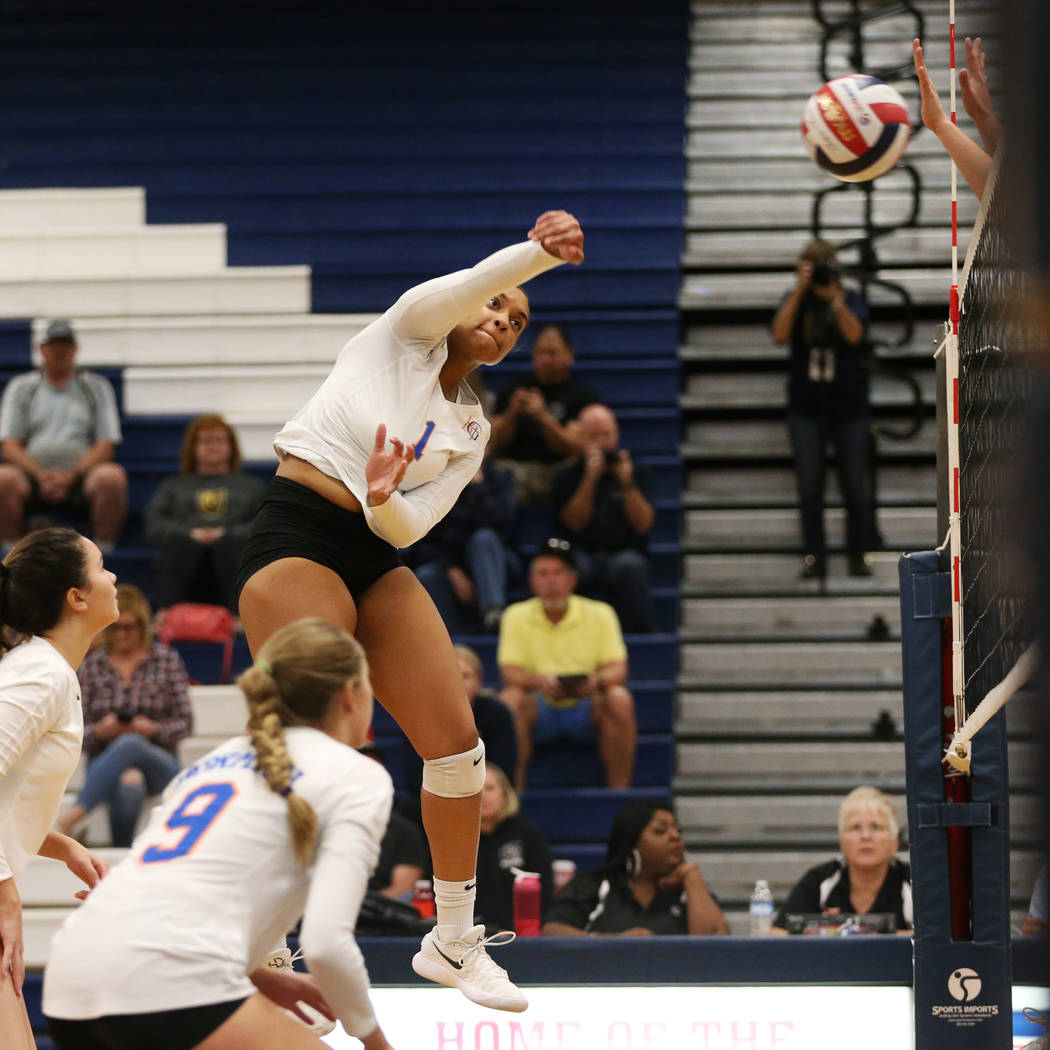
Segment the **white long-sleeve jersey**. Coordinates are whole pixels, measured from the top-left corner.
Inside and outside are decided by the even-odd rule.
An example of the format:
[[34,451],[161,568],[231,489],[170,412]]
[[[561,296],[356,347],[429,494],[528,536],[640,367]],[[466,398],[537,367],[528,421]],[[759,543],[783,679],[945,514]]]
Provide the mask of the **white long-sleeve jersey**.
[[[371,530],[398,548],[408,546],[423,536],[446,515],[481,464],[491,428],[467,383],[462,384],[455,404],[443,396],[439,373],[448,355],[446,336],[463,318],[480,309],[489,299],[562,263],[537,244],[529,241],[502,249],[472,267],[424,283],[407,291],[393,306],[343,347],[329,376],[302,410],[274,438],[278,456],[289,452],[339,480],[360,500]],[[388,436],[417,446],[417,458],[409,465],[398,492],[381,506],[368,508],[365,469],[379,423],[386,423]]]
[[44,1011],[52,1017],[75,1019],[176,1009],[237,1000],[256,991],[247,977],[302,915],[301,942],[309,969],[348,1033],[365,1036],[377,1026],[368,995],[368,975],[354,936],[355,922],[389,817],[393,791],[389,774],[378,764],[316,729],[300,727],[286,730],[295,791],[312,804],[319,821],[316,857],[308,870],[294,860],[285,799],[271,791],[256,768],[256,755],[247,737],[232,738],[184,771],[173,781],[128,855],[97,887],[55,936],[44,982]]
[[19,874],[38,851],[57,816],[65,788],[79,760],[83,735],[83,719],[79,684],[74,670],[46,638],[33,637],[6,653],[0,661],[0,882]]

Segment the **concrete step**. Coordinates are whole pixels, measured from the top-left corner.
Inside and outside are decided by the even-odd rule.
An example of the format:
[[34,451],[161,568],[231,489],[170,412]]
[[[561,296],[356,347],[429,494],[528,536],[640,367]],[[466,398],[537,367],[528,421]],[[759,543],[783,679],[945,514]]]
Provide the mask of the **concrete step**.
[[837,689],[805,690],[780,689],[731,691],[690,689],[679,693],[676,731],[681,735],[695,735],[700,737],[733,736],[751,736],[782,733],[786,736],[827,734],[830,730],[841,734],[867,734],[881,711],[887,711],[899,726],[903,722],[903,703],[900,691],[891,689]]
[[[789,190],[778,193],[748,192],[704,192],[697,187],[688,197],[686,221],[689,230],[718,229],[809,230],[814,204],[813,194]],[[862,224],[866,199],[864,192],[852,187],[826,196],[821,212],[822,222],[837,237],[846,237],[845,230]],[[880,225],[899,225],[911,216],[912,194],[902,191],[888,190],[873,194],[873,220]],[[951,213],[950,200],[938,193],[922,193],[920,197],[917,222],[920,227],[950,230]],[[979,209],[977,199],[971,193],[959,199],[959,227],[972,227]],[[881,189],[882,179],[875,184]]]
[[[798,512],[792,508],[742,510],[724,509],[690,509],[686,511],[683,544],[693,550],[726,551],[739,550],[744,551],[801,550]],[[927,549],[938,544],[935,507],[897,507],[882,505],[878,510],[878,522],[885,546],[895,549]],[[828,508],[824,514],[828,545],[833,549],[841,549],[845,541],[845,512],[840,508]]]
[[[769,324],[749,324],[745,323],[726,325],[704,323],[685,326],[684,341],[679,350],[679,357],[684,362],[733,362],[756,359],[781,362],[786,362],[786,349],[772,343]],[[931,361],[941,338],[938,322],[919,320],[911,341],[899,347],[883,346],[878,347],[879,360],[883,359],[908,358],[917,363]],[[875,319],[871,329],[873,337],[896,341],[900,336],[899,328]],[[789,288],[790,277],[781,294]]]
[[865,638],[865,632],[877,617],[881,617],[894,637],[900,634],[900,605],[894,596],[818,596],[775,598],[686,598],[682,604],[682,625],[679,636],[684,639],[694,632],[705,639],[759,637],[782,639],[806,639],[816,637]]
[[[767,146],[763,137],[740,133],[733,142],[722,143],[714,132],[690,132],[685,139],[688,168],[686,186],[687,192],[740,191],[753,192],[795,190],[814,192],[840,186],[839,182],[812,162],[801,141],[796,120],[792,125],[793,132],[783,133]],[[926,193],[944,193],[950,186],[950,163],[946,155],[921,149],[921,137],[917,137],[905,155],[903,162],[916,170]],[[904,175],[900,172],[891,172],[879,178],[880,185],[903,185]]]
[[[787,428],[783,419],[719,419],[715,420],[692,420],[687,423],[681,453],[686,460],[702,460],[716,458],[791,457],[791,451]],[[936,449],[935,428],[931,422],[920,427],[916,434],[905,440],[880,439],[879,450],[882,454],[896,457],[911,456],[927,459],[934,456]],[[902,430],[906,420],[899,417],[885,417],[885,424]]]
[[[790,289],[791,273],[684,273],[678,302],[681,309],[698,311],[755,309],[768,310],[770,319],[785,292]],[[926,306],[944,304],[946,312],[950,287],[950,266],[907,269],[890,267],[880,270],[879,278],[903,286],[916,304]],[[900,307],[900,298],[877,285],[871,287],[868,297],[872,306]]]
[[43,970],[49,958],[51,942],[67,917],[74,913],[75,907],[24,907],[22,914],[22,925],[24,962],[27,970]]
[[777,741],[768,743],[681,743],[678,747],[678,777],[685,779],[693,778],[709,791],[723,791],[740,788],[773,790],[779,787],[788,790],[821,785],[825,779],[836,782],[851,777],[854,784],[864,783],[899,791],[904,788],[904,743],[848,742],[830,744],[825,741],[807,743],[788,741]]
[[896,641],[876,642],[861,641],[843,642],[710,642],[687,641],[682,644],[680,652],[680,688],[741,688],[779,686],[790,688],[816,687],[878,686],[884,688],[899,688],[901,681],[900,643]]
[[[853,734],[866,735],[882,711],[888,711],[901,732],[903,727],[903,700],[899,689],[777,689],[728,691],[713,688],[683,690],[678,695],[676,730],[681,736],[714,737],[780,735],[788,737]],[[1040,716],[1039,699],[1034,693],[1016,695],[1006,708],[1008,733],[1011,738],[1030,737],[1038,731]]]
[[305,266],[231,268],[217,274],[199,276],[187,275],[151,275],[127,274],[122,276],[44,280],[25,279],[0,281],[0,318],[55,317],[110,317],[115,315],[212,314],[273,312],[302,314],[310,311],[310,268]]
[[0,229],[6,231],[52,229],[68,230],[73,227],[140,226],[146,224],[145,191],[141,186],[120,188],[93,188],[6,190],[0,191]]
[[[748,90],[751,77],[734,78],[734,87],[721,96],[696,97],[690,90],[690,100],[687,110],[687,125],[693,132],[709,130],[753,131],[764,135],[787,127],[798,136],[804,106],[810,95],[821,87],[822,82],[817,71],[816,53],[810,75],[796,76],[785,74],[783,87],[778,95],[754,97]],[[900,82],[893,85],[904,99],[910,114],[918,116],[918,83],[913,79],[910,83]],[[933,139],[923,135],[916,144],[925,138],[934,146]],[[910,45],[906,53],[910,58]]]
[[[690,268],[741,267],[772,267],[792,265],[796,262],[801,249],[811,238],[807,221],[794,230],[772,230],[760,233],[738,230],[710,232],[691,232],[687,234],[682,259],[683,266]],[[951,264],[951,228],[946,225],[941,227],[903,228],[878,239],[876,248],[881,266],[906,266],[918,264],[929,266]],[[864,237],[861,227],[847,227],[835,231],[834,238],[844,240]],[[839,252],[840,262],[846,266],[857,265],[860,260],[857,249],[851,248]],[[969,240],[969,227],[959,227],[959,256],[964,258]]]
[[[781,372],[705,372],[691,372],[686,377],[681,406],[689,410],[757,409],[786,409],[787,376]],[[877,407],[906,408],[912,404],[911,389],[904,383],[884,374],[875,374],[870,385],[872,404]],[[910,372],[918,384],[924,405],[933,405],[936,400],[936,376],[932,369]]]
[[[41,857],[34,857],[24,871],[17,877],[16,882],[23,905],[30,907],[41,906],[76,906],[75,894],[86,887],[62,862]],[[126,855],[127,850],[121,849],[103,848],[96,851],[99,857],[112,867]]]
[[686,552],[684,560],[683,582],[692,592],[705,594],[748,595],[831,593],[836,594],[878,594],[899,592],[898,567],[899,554],[890,550],[869,554],[869,565],[874,575],[865,579],[847,576],[844,556],[834,554],[829,557],[827,578],[823,581],[798,579],[802,559],[798,553],[750,553],[746,554]]
[[[795,471],[789,458],[781,466],[759,467],[740,465],[715,468],[698,463],[687,446],[682,452],[691,466],[687,473],[687,490],[684,500],[686,506],[696,508],[765,507],[798,507]],[[936,471],[931,461],[914,465],[880,465],[877,472],[878,503],[887,506],[932,505],[936,497]],[[825,506],[841,506],[837,474],[833,466],[829,466],[826,475]],[[891,454],[895,452],[894,442],[885,441],[879,447]]]
[[222,224],[187,224],[164,226],[79,226],[55,229],[44,227],[4,231],[0,236],[0,280],[47,280],[63,278],[89,278],[157,275],[166,276],[218,274],[226,265],[226,227]]
[[286,365],[224,365],[173,367],[130,367],[124,372],[124,392],[126,411],[134,415],[195,413],[201,411],[206,403],[210,411],[221,413],[244,411],[250,406],[253,414],[288,418],[297,411],[315,392],[330,370],[330,364],[290,364]]
[[[343,345],[376,318],[374,314],[258,314],[225,316],[205,316],[73,317],[79,343],[78,360],[84,367],[111,366],[174,366],[236,364],[332,363]],[[46,326],[46,318],[34,321],[34,341],[39,341]]]

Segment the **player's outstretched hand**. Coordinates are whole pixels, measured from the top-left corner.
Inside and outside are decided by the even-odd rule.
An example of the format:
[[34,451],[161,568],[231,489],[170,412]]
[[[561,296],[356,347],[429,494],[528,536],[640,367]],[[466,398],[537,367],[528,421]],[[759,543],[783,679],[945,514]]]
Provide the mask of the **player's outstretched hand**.
[[108,866],[106,862],[75,840],[71,840],[69,854],[65,861],[68,869],[90,888],[79,891],[75,894],[76,899],[85,900],[91,891],[108,873]]
[[923,48],[919,39],[915,38],[913,42],[913,55],[915,68],[919,83],[921,102],[921,115],[924,125],[936,134],[949,120],[931,76],[925,64]]
[[574,216],[564,211],[548,211],[541,215],[527,235],[529,239],[537,242],[550,254],[576,265],[582,263],[584,256],[583,246],[584,236],[579,223]]
[[994,153],[1001,136],[1001,126],[993,108],[985,69],[986,57],[980,37],[973,39],[967,37],[965,41],[966,69],[959,72],[959,78],[964,108],[977,127],[985,149],[990,154]]
[[385,503],[397,489],[410,462],[415,458],[415,445],[406,446],[396,438],[390,438],[390,449],[387,448],[387,430],[385,424],[380,424],[377,429],[374,446],[367,462],[365,471],[368,488],[368,506],[376,506]]
[[305,1004],[331,1021],[336,1020],[336,1016],[318,987],[315,978],[309,974],[287,971],[278,971],[266,966],[261,966],[249,974],[249,978],[263,995],[278,1006],[293,1013],[308,1026],[314,1020],[302,1011],[299,1004]]

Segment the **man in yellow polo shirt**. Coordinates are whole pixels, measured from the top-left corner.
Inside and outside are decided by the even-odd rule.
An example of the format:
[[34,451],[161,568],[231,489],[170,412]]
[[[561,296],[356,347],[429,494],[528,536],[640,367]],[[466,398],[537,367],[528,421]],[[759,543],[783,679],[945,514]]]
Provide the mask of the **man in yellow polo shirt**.
[[514,715],[519,741],[519,758],[516,781],[519,792],[524,788],[525,773],[534,745],[558,738],[597,742],[609,788],[629,787],[636,750],[637,732],[633,696],[627,688],[627,653],[616,613],[610,605],[574,594],[578,579],[569,542],[554,538],[541,547],[530,565],[529,583],[535,597],[506,607],[501,623],[497,657],[504,686],[501,696]]

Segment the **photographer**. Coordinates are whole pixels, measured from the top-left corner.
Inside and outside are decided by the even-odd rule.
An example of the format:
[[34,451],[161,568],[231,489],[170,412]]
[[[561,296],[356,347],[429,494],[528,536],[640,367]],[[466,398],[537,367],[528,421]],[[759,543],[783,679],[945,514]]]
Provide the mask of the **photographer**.
[[654,630],[649,594],[648,537],[654,522],[651,473],[643,466],[635,466],[628,451],[620,447],[617,419],[608,407],[596,404],[582,410],[579,419],[584,454],[554,475],[551,498],[558,521],[563,525],[574,547],[582,594],[607,601],[616,609],[623,631],[630,633],[648,633]]
[[868,307],[861,293],[843,290],[834,248],[825,240],[815,239],[803,249],[798,263],[796,287],[784,298],[772,322],[772,338],[777,345],[790,344],[787,423],[795,459],[805,556],[801,573],[802,578],[823,578],[826,574],[826,546],[823,521],[825,451],[829,439],[834,443],[839,482],[847,514],[848,569],[851,576],[870,576],[866,555],[872,511],[868,471],[871,416],[869,400],[866,331]]

